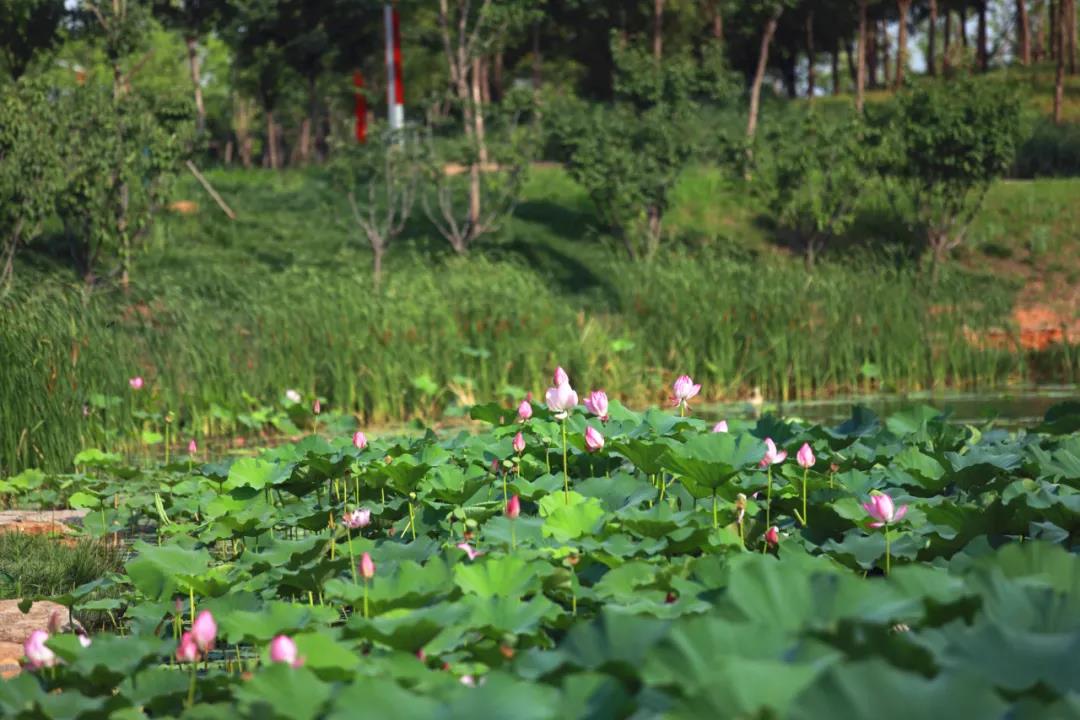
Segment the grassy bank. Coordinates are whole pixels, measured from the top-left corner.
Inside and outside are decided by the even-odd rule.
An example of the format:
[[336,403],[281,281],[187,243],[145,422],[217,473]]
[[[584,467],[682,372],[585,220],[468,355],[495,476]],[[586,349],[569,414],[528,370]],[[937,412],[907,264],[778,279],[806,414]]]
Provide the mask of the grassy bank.
[[[389,257],[388,277],[379,291],[369,281],[370,255],[351,234],[338,198],[316,174],[214,173],[212,180],[236,209],[240,219],[229,224],[193,185],[182,185],[175,196],[201,202],[197,215],[168,217],[136,263],[131,294],[100,290],[88,298],[63,262],[29,256],[0,322],[1,471],[32,465],[64,467],[82,446],[109,443],[116,428],[131,427],[130,414],[173,412],[178,436],[200,435],[220,409],[251,410],[294,386],[368,422],[427,417],[479,397],[511,398],[529,390],[539,394],[556,362],[569,367],[583,387],[601,387],[633,404],[663,400],[671,371],[692,373],[711,399],[740,397],[757,385],[770,397],[787,398],[881,385],[902,390],[955,385],[985,387],[1033,379],[1075,380],[1075,360],[1062,350],[1036,359],[1001,349],[978,349],[964,335],[1004,325],[1023,279],[957,270],[933,286],[913,268],[876,259],[829,258],[811,274],[771,240],[767,223],[748,205],[727,194],[722,178],[702,171],[681,188],[669,225],[679,242],[652,263],[631,264],[618,257],[594,224],[588,201],[558,169],[537,172],[516,218],[494,244],[468,258],[451,257],[419,220]],[[1041,204],[994,203],[999,219],[980,218],[982,226],[1025,226],[1022,208],[1043,212]],[[126,379],[140,373],[149,388],[133,403]],[[995,234],[999,245],[1010,237],[1007,230]]]

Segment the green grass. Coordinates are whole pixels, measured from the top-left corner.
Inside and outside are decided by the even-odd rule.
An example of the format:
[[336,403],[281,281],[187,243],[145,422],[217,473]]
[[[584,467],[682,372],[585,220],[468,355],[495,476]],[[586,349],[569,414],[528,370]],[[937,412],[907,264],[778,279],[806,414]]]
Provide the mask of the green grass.
[[[633,404],[662,401],[673,373],[688,372],[704,383],[708,399],[742,398],[755,385],[774,398],[828,394],[875,386],[912,390],[949,386],[988,387],[1028,379],[1074,380],[1072,361],[1052,358],[1033,366],[1025,356],[976,349],[963,339],[964,330],[1005,325],[1021,278],[957,270],[932,287],[918,271],[873,257],[828,256],[812,275],[773,240],[762,211],[715,171],[697,168],[678,186],[669,219],[670,249],[650,263],[628,263],[596,224],[588,198],[559,168],[536,169],[514,221],[467,258],[454,257],[419,214],[388,258],[386,283],[376,292],[369,277],[370,254],[352,231],[338,197],[319,171],[281,173],[218,171],[209,176],[240,217],[229,223],[191,179],[184,179],[173,197],[200,202],[198,215],[165,217],[136,261],[130,295],[103,289],[86,298],[79,280],[61,262],[27,254],[19,269],[18,286],[0,316],[0,471],[32,466],[65,467],[84,446],[114,446],[117,431],[133,427],[127,377],[141,373],[150,383],[137,408],[175,413],[177,437],[206,434],[216,405],[239,411],[279,397],[287,386],[322,395],[335,410],[355,413],[366,424],[434,417],[444,408],[480,397],[512,398],[530,390],[539,396],[555,364],[571,367],[584,387],[601,387]],[[1047,254],[1067,255],[1072,242],[1066,223],[1050,223],[1080,184],[1071,180],[996,185],[972,235],[1013,249],[1032,244],[1045,225]],[[124,398],[117,407],[83,420],[83,407],[95,394]]]

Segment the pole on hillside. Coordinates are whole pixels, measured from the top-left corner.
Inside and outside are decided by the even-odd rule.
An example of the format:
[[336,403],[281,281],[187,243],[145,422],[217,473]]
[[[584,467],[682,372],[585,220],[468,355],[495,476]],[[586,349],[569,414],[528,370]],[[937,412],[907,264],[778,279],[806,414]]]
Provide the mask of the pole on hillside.
[[367,120],[367,110],[366,97],[364,91],[363,74],[358,70],[354,70],[353,81],[355,92],[355,135],[359,144],[366,144]]
[[384,8],[387,78],[387,97],[389,126],[392,131],[402,130],[404,123],[404,110],[402,68],[402,60],[399,16],[396,6],[387,4]]
[[215,201],[225,214],[232,220],[236,220],[236,214],[226,203],[223,198],[219,195],[209,182],[199,171],[195,165],[191,160],[187,160],[186,165],[190,171]]

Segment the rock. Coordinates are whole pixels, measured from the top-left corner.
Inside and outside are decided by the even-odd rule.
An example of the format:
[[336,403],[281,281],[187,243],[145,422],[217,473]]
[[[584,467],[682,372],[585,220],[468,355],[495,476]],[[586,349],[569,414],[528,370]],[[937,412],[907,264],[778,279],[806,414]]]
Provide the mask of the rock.
[[0,644],[13,643],[18,645],[18,657],[22,656],[22,644],[34,629],[48,629],[49,620],[54,611],[59,611],[62,622],[66,626],[68,619],[68,610],[64,606],[48,601],[39,601],[33,604],[29,613],[24,614],[18,609],[19,600],[15,599],[0,600]]
[[0,642],[0,678],[7,679],[18,675],[21,670],[20,664],[20,660],[23,656],[23,647],[21,643],[16,643]]

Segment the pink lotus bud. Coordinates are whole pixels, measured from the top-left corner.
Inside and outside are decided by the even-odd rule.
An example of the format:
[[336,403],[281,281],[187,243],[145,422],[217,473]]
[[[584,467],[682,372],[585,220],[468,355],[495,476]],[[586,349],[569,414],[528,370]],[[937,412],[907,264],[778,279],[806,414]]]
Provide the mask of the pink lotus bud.
[[140,376],[136,376],[129,379],[129,384],[132,389],[136,391],[141,390],[144,385],[144,379]]
[[512,495],[506,503],[505,513],[508,518],[515,519],[519,517],[520,513],[520,501],[518,495]]
[[607,420],[609,416],[608,411],[608,399],[605,391],[594,391],[585,399],[584,403],[587,410],[598,417],[602,420]]
[[312,409],[313,414],[317,415],[321,413],[321,405],[320,401],[317,397],[313,402]]
[[278,635],[271,640],[270,647],[270,661],[276,663],[284,663],[294,667],[299,667],[303,664],[303,660],[299,658],[296,644],[291,638],[285,635]]
[[525,441],[523,435],[520,431],[514,436],[512,445],[515,452],[519,454],[523,452],[526,446]]
[[285,392],[285,396],[288,401],[293,404],[297,404],[301,402],[301,396],[296,390],[292,389],[287,389]]
[[352,445],[359,450],[363,450],[367,447],[368,441],[365,434],[361,431],[357,431],[352,437]]
[[47,628],[48,634],[58,634],[62,632],[64,625],[63,613],[58,608],[51,613],[48,621]]
[[556,370],[553,377],[553,382],[556,387],[562,385],[569,383],[568,375],[560,365]]
[[604,446],[605,441],[603,435],[597,430],[591,426],[587,426],[584,436],[586,448],[590,452],[596,452],[602,449]]
[[181,638],[176,651],[176,659],[182,663],[193,663],[197,661],[199,657],[199,650],[193,637],[191,632],[184,632]]
[[189,455],[195,455],[198,451],[198,447],[196,441],[193,439],[191,439],[188,444],[187,449]]
[[475,678],[471,674],[468,674],[461,676],[460,681],[461,684],[468,687],[476,687],[477,685]]
[[466,553],[469,560],[475,560],[476,557],[483,555],[483,552],[476,550],[468,542],[463,542],[456,545],[456,547]]
[[579,397],[567,381],[554,387],[549,388],[545,395],[545,400],[549,410],[555,413],[555,417],[561,420],[566,418],[570,410],[577,406]]
[[342,516],[342,524],[349,529],[358,529],[366,527],[371,523],[371,513],[370,509],[358,508]]
[[673,385],[673,395],[672,400],[673,406],[687,405],[689,400],[696,396],[700,391],[701,387],[700,384],[695,384],[690,376],[686,375],[682,375],[677,378]]
[[765,535],[765,539],[767,543],[771,546],[777,546],[779,541],[779,532],[777,526],[773,526],[768,529]]
[[712,431],[714,433],[725,433],[729,432],[728,424],[726,420],[723,420],[718,422],[713,426]]
[[787,451],[779,451],[771,438],[766,438],[764,442],[766,446],[766,452],[763,458],[760,462],[760,467],[765,468],[771,465],[781,464],[787,457]]
[[375,565],[369,553],[368,552],[364,552],[361,557],[359,564],[360,573],[365,580],[370,580],[374,577],[375,571]]
[[35,669],[54,666],[56,662],[55,654],[45,645],[50,636],[48,632],[39,629],[32,632],[24,643],[23,650],[28,662],[26,666],[30,669]]
[[532,405],[528,399],[523,399],[519,405],[517,410],[517,414],[519,421],[524,422],[528,420],[532,417],[533,413]]
[[864,509],[877,521],[869,523],[870,527],[876,528],[896,523],[903,519],[909,509],[907,505],[896,508],[892,499],[888,494],[875,492],[870,498],[870,502],[863,504]]
[[192,638],[200,651],[207,652],[213,648],[217,632],[217,626],[212,614],[210,611],[204,610],[199,613],[192,625],[191,632]]
[[494,475],[498,476],[501,469],[501,461],[497,458],[493,458],[490,466],[490,470]]
[[807,469],[813,467],[816,461],[813,451],[808,443],[804,443],[797,453],[797,462],[799,466]]

